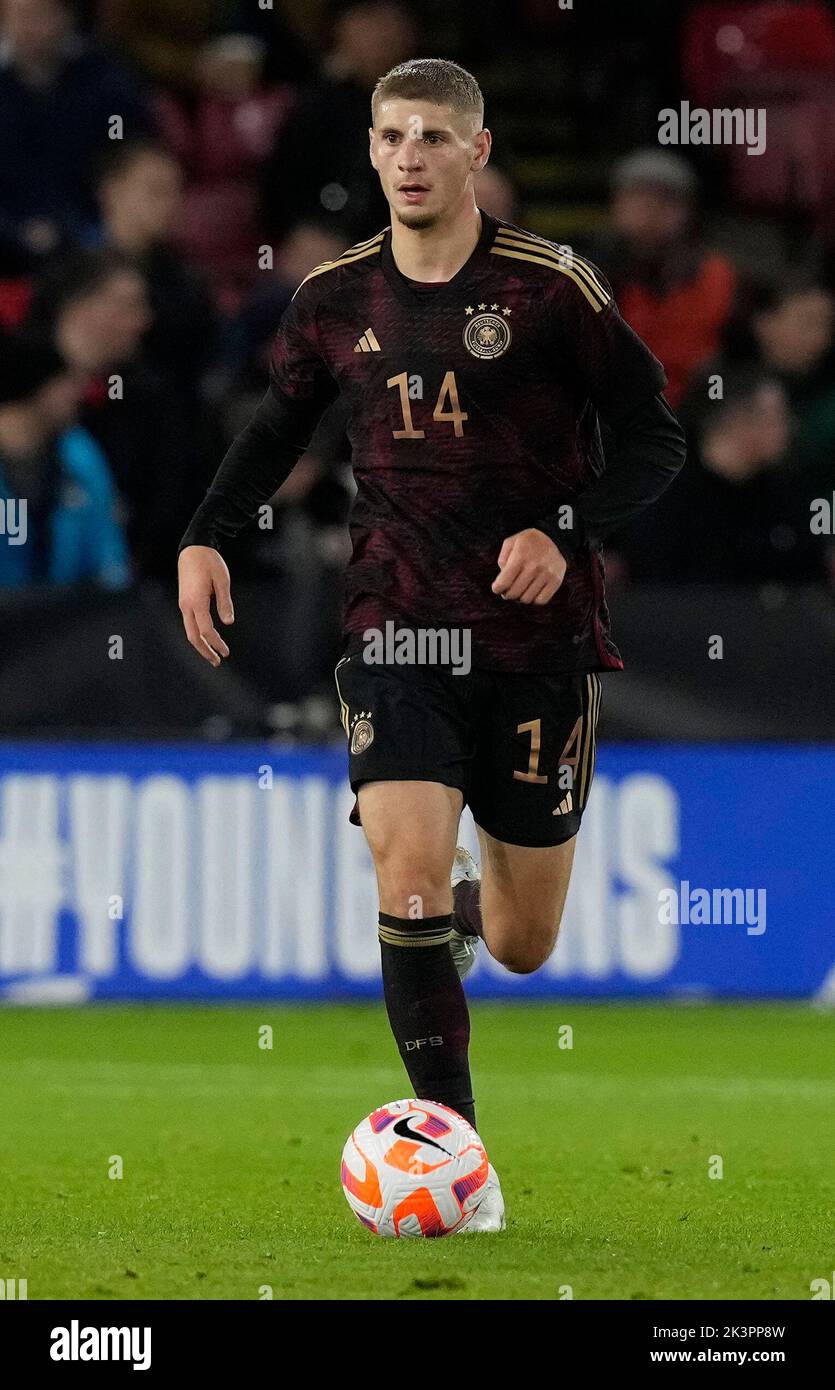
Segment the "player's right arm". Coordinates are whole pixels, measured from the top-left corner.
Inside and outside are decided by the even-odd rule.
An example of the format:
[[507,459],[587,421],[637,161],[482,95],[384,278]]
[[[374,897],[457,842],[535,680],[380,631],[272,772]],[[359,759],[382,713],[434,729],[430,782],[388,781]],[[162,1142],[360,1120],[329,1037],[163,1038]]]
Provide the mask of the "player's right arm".
[[213,624],[211,609],[213,599],[221,622],[228,624],[234,620],[229,572],[220,552],[223,542],[243,529],[281,486],[308,445],[320,417],[339,391],[323,360],[317,343],[314,295],[300,291],[283,318],[274,344],[269,388],[250,421],[228,450],[205,498],[194,515],[179,547],[179,605],[188,641],[207,662],[217,667],[230,651]]

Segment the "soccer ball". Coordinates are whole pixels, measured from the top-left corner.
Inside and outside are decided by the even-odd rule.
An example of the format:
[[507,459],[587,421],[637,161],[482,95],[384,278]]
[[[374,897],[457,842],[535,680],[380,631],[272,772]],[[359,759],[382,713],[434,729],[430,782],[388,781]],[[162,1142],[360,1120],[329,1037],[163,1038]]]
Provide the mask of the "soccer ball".
[[488,1158],[478,1134],[460,1114],[441,1104],[424,1100],[404,1099],[381,1106],[359,1124],[348,1138],[342,1154],[341,1177],[344,1195],[358,1219],[375,1234],[384,1237],[442,1237],[453,1233],[467,1224],[482,1201],[488,1175]]

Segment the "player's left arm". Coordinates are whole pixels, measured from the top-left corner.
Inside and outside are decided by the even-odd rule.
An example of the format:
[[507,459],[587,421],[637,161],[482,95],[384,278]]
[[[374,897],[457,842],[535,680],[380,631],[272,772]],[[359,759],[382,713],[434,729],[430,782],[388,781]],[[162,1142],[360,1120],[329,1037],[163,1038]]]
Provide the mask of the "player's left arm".
[[616,447],[605,471],[579,496],[505,541],[499,556],[500,574],[493,585],[494,591],[512,599],[539,604],[548,603],[561,585],[568,565],[580,546],[602,542],[653,503],[671,483],[685,462],[686,446],[683,430],[662,394],[667,379],[662,365],[620,316],[609,283],[598,269],[579,257],[567,262],[568,275],[555,275],[549,305],[555,346],[561,360],[570,363],[593,406],[611,428]]

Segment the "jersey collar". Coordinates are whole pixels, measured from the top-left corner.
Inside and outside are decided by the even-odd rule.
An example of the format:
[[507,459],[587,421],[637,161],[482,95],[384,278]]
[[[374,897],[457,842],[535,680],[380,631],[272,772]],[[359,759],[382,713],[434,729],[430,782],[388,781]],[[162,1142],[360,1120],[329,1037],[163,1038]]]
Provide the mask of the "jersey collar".
[[495,218],[480,209],[482,223],[479,239],[470,256],[452,278],[438,287],[432,294],[422,294],[414,290],[395,263],[391,247],[391,227],[387,228],[382,246],[381,259],[382,271],[393,290],[402,303],[414,311],[426,306],[432,309],[447,302],[471,280],[493,242],[498,224]]

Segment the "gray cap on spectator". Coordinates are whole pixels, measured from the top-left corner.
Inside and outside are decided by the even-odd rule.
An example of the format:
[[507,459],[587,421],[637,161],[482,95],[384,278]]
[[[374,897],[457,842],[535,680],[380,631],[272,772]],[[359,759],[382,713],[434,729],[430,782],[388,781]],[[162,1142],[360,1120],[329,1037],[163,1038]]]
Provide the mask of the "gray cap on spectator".
[[636,185],[652,185],[686,196],[693,196],[698,190],[698,180],[692,168],[684,158],[670,152],[649,147],[638,150],[617,161],[613,168],[612,177],[613,186],[617,190]]

